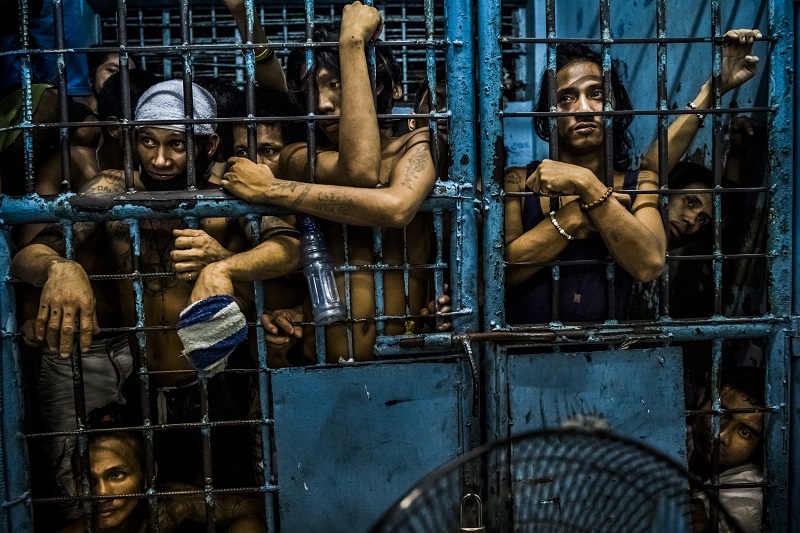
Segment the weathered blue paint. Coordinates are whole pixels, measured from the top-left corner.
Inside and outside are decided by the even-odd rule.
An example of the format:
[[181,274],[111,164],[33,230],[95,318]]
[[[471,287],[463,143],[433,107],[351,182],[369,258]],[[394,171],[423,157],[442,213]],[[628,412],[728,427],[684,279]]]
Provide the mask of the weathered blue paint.
[[469,366],[463,358],[451,363],[392,363],[277,370],[272,373],[277,469],[280,480],[281,531],[306,531],[312,524],[315,531],[340,532],[366,531],[384,510],[424,475],[449,458],[465,451],[461,438],[465,432],[470,410],[471,382]]
[[[0,387],[2,424],[0,424],[0,497],[2,501],[0,508],[0,527],[4,531],[32,531],[32,513],[27,445],[23,435],[22,378],[19,366],[19,351],[15,339],[4,334],[0,339]],[[11,240],[8,231],[0,231],[0,302],[0,322],[3,332],[17,332],[15,316],[14,288],[6,282],[9,276],[11,252]]]
[[684,464],[686,459],[682,349],[678,348],[653,348],[655,349],[543,354],[510,357],[509,367],[510,395],[510,422],[513,434],[537,428],[558,426],[569,420],[587,416],[597,416],[616,432],[651,444]]
[[473,70],[474,61],[473,14],[471,3],[457,0],[446,0],[444,4],[445,22],[447,82],[448,105],[452,114],[448,141],[453,163],[450,169],[450,180],[454,182],[458,192],[454,207],[454,222],[451,226],[451,250],[456,253],[451,255],[450,270],[453,305],[454,309],[465,308],[475,310],[473,314],[453,317],[453,331],[462,332],[477,329],[479,321],[477,314],[477,283],[468,280],[476,280],[475,266],[478,260],[477,225],[474,206],[475,190],[475,177],[477,173],[477,149],[474,134],[476,124],[475,115],[476,103]]

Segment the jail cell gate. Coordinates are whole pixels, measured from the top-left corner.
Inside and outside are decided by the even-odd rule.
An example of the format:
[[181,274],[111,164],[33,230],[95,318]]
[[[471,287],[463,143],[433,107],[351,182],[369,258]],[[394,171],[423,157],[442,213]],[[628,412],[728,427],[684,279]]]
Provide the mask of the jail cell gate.
[[[252,373],[260,393],[257,417],[241,422],[261,432],[264,484],[243,490],[263,496],[270,530],[364,531],[381,512],[417,480],[444,461],[479,444],[528,429],[556,425],[577,414],[601,414],[616,431],[641,439],[686,462],[683,434],[686,411],[685,362],[699,352],[711,369],[711,396],[719,410],[719,373],[732,346],[753,346],[766,370],[764,445],[765,528],[770,531],[795,530],[797,441],[796,363],[797,298],[792,291],[795,224],[793,146],[793,4],[787,1],[731,7],[728,2],[592,2],[483,2],[388,2],[381,7],[386,21],[385,38],[401,63],[408,116],[415,85],[427,76],[433,88],[437,62],[446,63],[447,103],[426,117],[449,121],[449,168],[423,206],[436,229],[435,260],[425,265],[399,265],[403,273],[419,267],[430,273],[437,294],[451,286],[453,332],[378,336],[374,362],[327,364],[323,351],[316,366],[269,369],[262,330],[258,327],[258,367]],[[589,327],[554,323],[510,326],[505,319],[504,280],[507,265],[503,260],[502,167],[545,157],[547,146],[535,144],[529,126],[543,65],[539,63],[558,39],[576,39],[599,47],[605,57],[634,55],[640,61],[628,72],[630,92],[652,96],[635,102],[639,117],[650,117],[648,138],[666,135],[666,126],[708,74],[686,70],[691,45],[703,46],[708,72],[719,63],[720,37],[729,27],[750,27],[757,20],[768,43],[762,50],[761,92],[741,98],[740,111],[764,114],[769,119],[769,172],[764,187],[740,187],[729,194],[758,194],[765,199],[768,218],[765,247],[752,253],[730,253],[722,249],[722,192],[714,193],[715,236],[711,252],[690,259],[709,263],[714,287],[711,318],[673,318],[662,300],[659,316],[639,321],[609,320]],[[0,297],[2,328],[2,530],[34,531],[38,509],[54,500],[32,490],[29,450],[47,434],[30,429],[32,413],[21,397],[26,378],[14,292],[20,283],[10,275],[14,227],[35,222],[59,222],[68,233],[74,221],[128,220],[134,242],[138,220],[163,219],[197,220],[213,216],[246,217],[257,236],[259,215],[282,213],[272,207],[253,207],[221,194],[187,190],[178,193],[119,196],[89,207],[70,193],[43,199],[33,194],[35,154],[30,145],[31,116],[20,127],[29,157],[25,161],[28,196],[0,196],[3,233],[0,267],[5,282]],[[127,5],[97,4],[97,41],[112,48],[121,45],[147,69],[169,78],[203,75],[228,78],[252,90],[254,53],[240,41],[224,6]],[[255,5],[280,58],[304,42],[307,25],[335,20],[341,6],[319,2]],[[760,260],[768,283],[759,312],[745,315],[726,306],[725,293],[736,287],[722,272],[727,263]],[[731,111],[719,101],[707,118],[705,154],[720,186],[722,128]],[[464,481],[510,499],[515,496],[510,471]],[[197,493],[207,496],[208,529],[214,529],[214,479]],[[140,309],[133,331],[141,349],[148,330]],[[501,508],[489,518],[500,531],[514,522]],[[370,267],[379,286],[382,273],[398,267],[377,260]],[[147,437],[170,428],[148,420],[141,429]],[[204,434],[216,425],[206,417],[193,427]],[[669,294],[669,269],[661,280],[661,293]],[[262,309],[263,288],[256,283],[256,308]],[[126,277],[141,285],[144,277],[136,271]],[[63,101],[59,123],[69,124]],[[381,238],[376,233],[374,248],[380,258]],[[414,309],[400,318],[420,319]],[[56,45],[58,56],[74,53]],[[62,151],[68,140],[65,126],[61,140]],[[63,69],[56,84],[65,87]]]

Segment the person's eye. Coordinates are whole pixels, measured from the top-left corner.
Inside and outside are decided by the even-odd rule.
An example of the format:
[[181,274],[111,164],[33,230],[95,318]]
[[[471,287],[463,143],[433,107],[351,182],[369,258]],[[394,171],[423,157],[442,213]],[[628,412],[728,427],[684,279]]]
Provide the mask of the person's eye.
[[155,146],[155,142],[151,138],[145,137],[140,137],[139,140],[141,144],[147,147],[151,147]]
[[750,431],[745,428],[740,428],[739,430],[739,434],[742,438],[747,439],[749,440],[753,435]]
[[120,471],[115,471],[110,474],[110,479],[118,481],[123,479],[127,476],[124,472]]
[[112,75],[118,72],[118,67],[107,67],[105,71],[109,73],[109,75]]
[[247,157],[247,149],[236,149],[234,153],[235,156],[240,157]]
[[604,95],[602,90],[597,90],[593,92],[592,91],[591,97],[594,99],[603,99]]
[[700,215],[698,218],[698,220],[701,226],[703,226],[709,223],[710,222],[710,218],[708,216],[704,215]]
[[572,101],[572,95],[566,94],[563,95],[559,97],[559,102],[563,102],[564,103]]
[[692,208],[694,208],[696,204],[695,200],[693,198],[689,197],[686,198],[686,203],[687,207]]
[[262,147],[260,150],[260,154],[267,157],[272,157],[277,154],[278,154],[280,150],[273,147]]
[[177,151],[183,151],[185,148],[185,142],[183,141],[173,141],[172,144],[173,149]]
[[332,89],[339,89],[341,86],[341,82],[338,80],[331,80],[329,84],[329,87]]

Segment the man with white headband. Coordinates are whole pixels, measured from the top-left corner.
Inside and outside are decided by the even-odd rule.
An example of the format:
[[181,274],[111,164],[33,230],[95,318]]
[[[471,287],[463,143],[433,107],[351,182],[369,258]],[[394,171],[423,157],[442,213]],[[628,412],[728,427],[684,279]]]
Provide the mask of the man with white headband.
[[[219,371],[227,355],[247,333],[244,316],[234,302],[214,302],[213,312],[207,309],[183,320],[189,331],[216,332],[221,339],[189,339],[183,344],[176,333],[181,311],[187,306],[197,274],[204,266],[250,249],[243,222],[217,218],[200,220],[197,229],[189,229],[183,219],[139,220],[139,257],[134,256],[128,221],[84,222],[74,224],[73,238],[76,252],[89,239],[103,238],[103,228],[119,273],[142,273],[143,310],[149,379],[154,394],[151,418],[158,423],[197,422],[201,417],[196,368]],[[142,95],[135,110],[135,153],[140,169],[134,172],[134,188],[138,191],[180,191],[188,185],[189,160],[193,160],[196,186],[201,189],[209,187],[206,177],[219,140],[215,132],[216,104],[209,92],[192,83],[192,124],[185,124],[183,81],[169,80],[153,86]],[[78,318],[80,352],[89,351],[93,334],[98,333],[95,299],[87,275],[79,263],[65,259],[63,236],[45,231],[15,256],[12,267],[17,277],[43,288],[35,330],[38,341],[47,343],[68,365]],[[199,442],[199,431],[159,431],[165,442],[156,441],[156,456],[166,479],[191,482],[203,459],[194,443]],[[234,420],[246,418],[250,402],[249,376],[245,373],[219,374],[208,381],[210,420]],[[252,474],[246,449],[241,446],[249,440],[249,427],[234,427],[223,430],[242,433],[215,438],[214,453],[226,454],[227,461],[215,461],[214,486],[242,486],[251,480],[232,479],[237,473]],[[126,192],[123,170],[108,170],[102,172],[85,186],[80,195],[105,195]],[[125,325],[136,326],[137,320],[134,279],[124,279],[118,283],[119,295],[96,295],[100,298],[119,298]],[[241,468],[231,468],[231,456],[246,459]],[[215,327],[196,326],[210,316],[217,321]],[[193,154],[188,150],[187,130],[193,132]],[[245,348],[232,356],[247,359]],[[64,387],[72,391],[71,375]],[[209,355],[209,349],[217,349],[217,356]]]

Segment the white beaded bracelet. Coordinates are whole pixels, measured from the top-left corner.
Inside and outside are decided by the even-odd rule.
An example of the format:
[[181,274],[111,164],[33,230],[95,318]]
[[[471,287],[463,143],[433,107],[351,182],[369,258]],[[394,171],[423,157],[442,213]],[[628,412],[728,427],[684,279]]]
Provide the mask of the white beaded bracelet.
[[574,236],[569,234],[562,228],[558,222],[555,217],[555,211],[551,211],[549,214],[550,219],[552,223],[559,233],[564,237],[569,240],[574,240]]

